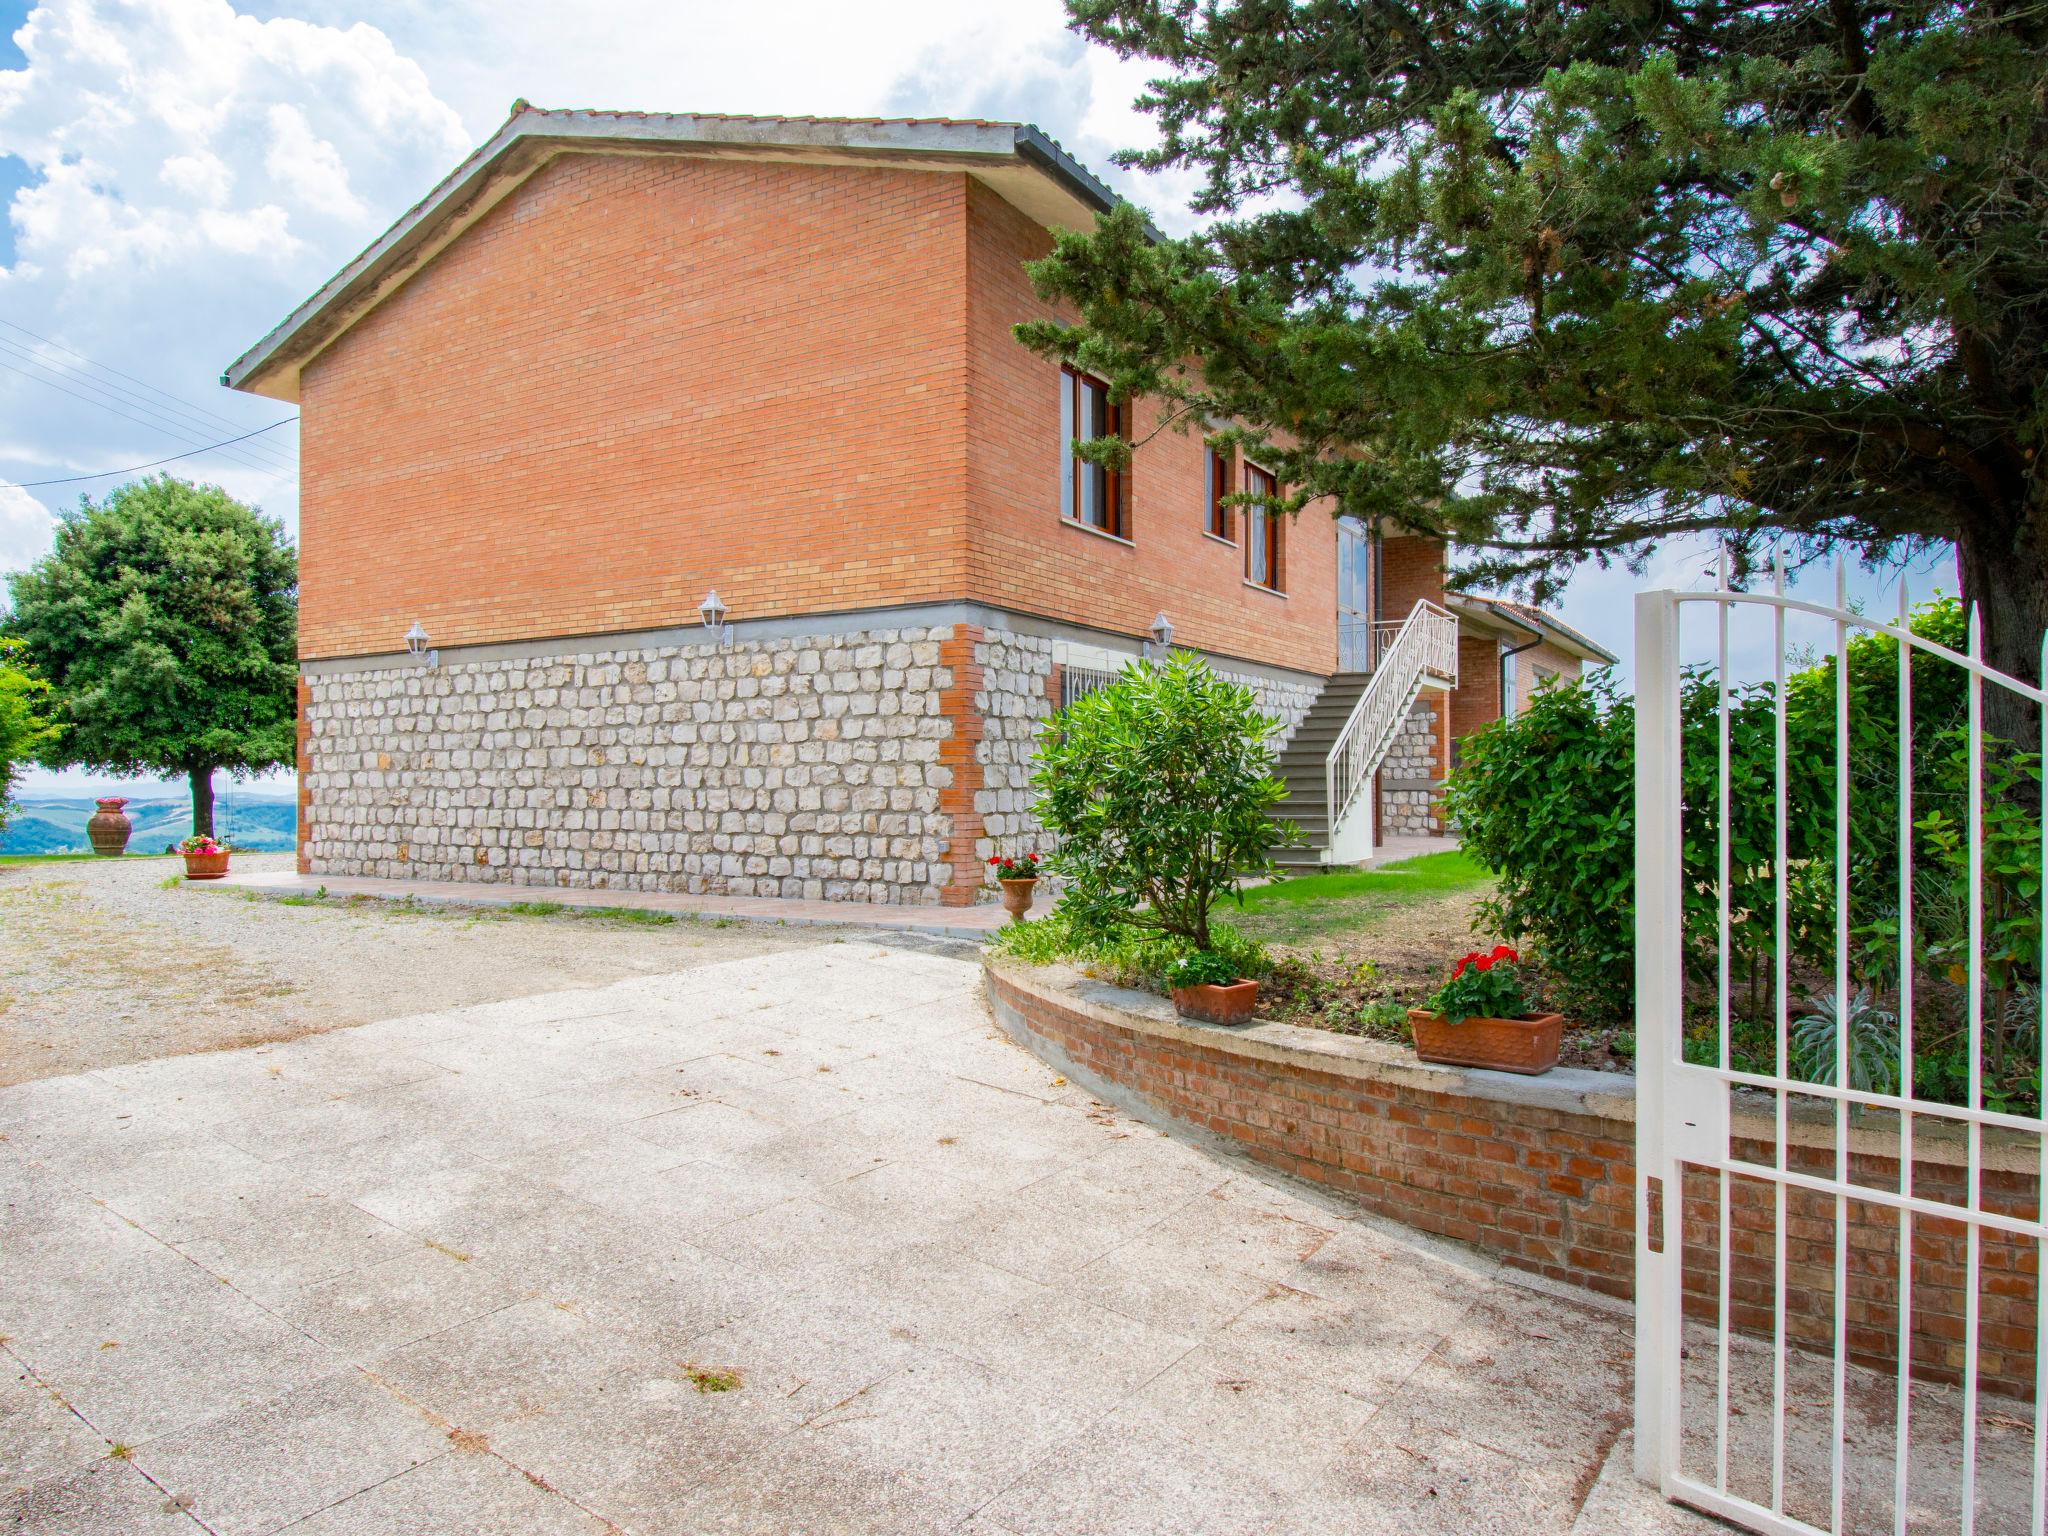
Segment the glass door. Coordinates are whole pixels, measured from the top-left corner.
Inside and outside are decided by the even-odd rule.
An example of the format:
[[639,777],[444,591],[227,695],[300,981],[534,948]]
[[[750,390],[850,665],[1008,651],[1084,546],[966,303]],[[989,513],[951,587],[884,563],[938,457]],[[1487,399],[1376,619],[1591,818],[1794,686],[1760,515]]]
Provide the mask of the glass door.
[[1370,592],[1370,538],[1364,525],[1354,517],[1338,518],[1337,616],[1339,633],[1339,671],[1362,672],[1372,669],[1372,647],[1373,631]]

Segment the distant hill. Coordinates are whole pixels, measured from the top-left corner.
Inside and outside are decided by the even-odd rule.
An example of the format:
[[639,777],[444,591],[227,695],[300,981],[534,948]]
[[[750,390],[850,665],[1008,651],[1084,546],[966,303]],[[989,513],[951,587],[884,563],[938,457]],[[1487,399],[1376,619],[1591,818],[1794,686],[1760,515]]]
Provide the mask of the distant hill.
[[[96,808],[93,797],[20,796],[0,841],[0,855],[88,852],[91,844],[85,827]],[[253,852],[291,850],[296,840],[296,804],[292,799],[226,794],[216,798],[215,831],[236,847]],[[132,799],[125,810],[134,826],[127,848],[134,853],[157,853],[189,834],[191,825],[190,801],[183,797]]]

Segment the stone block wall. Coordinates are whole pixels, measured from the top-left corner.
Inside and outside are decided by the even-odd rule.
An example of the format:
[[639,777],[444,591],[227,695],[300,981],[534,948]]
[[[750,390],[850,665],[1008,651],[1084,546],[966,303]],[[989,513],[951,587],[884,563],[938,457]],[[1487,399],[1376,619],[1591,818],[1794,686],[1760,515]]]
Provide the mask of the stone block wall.
[[[307,874],[947,905],[995,899],[985,868],[991,854],[1044,851],[1030,787],[1039,730],[1058,702],[1053,640],[1002,629],[955,624],[739,642],[732,646],[619,643],[518,658],[308,671],[301,715],[302,870]],[[1290,732],[1306,713],[1319,682],[1242,677]]]
[[597,647],[540,658],[449,662],[437,668],[390,667],[309,674],[305,787],[310,800],[306,852],[310,873],[933,904],[953,878],[939,798],[954,773],[940,755],[954,728],[942,711],[944,627],[742,642],[720,651],[704,646]]
[[1380,768],[1380,827],[1382,836],[1437,836],[1447,830],[1441,816],[1437,702],[1443,695],[1425,692],[1415,703]]
[[[989,630],[973,653],[981,669],[981,688],[974,699],[982,720],[982,739],[977,756],[982,782],[975,801],[983,831],[977,849],[981,860],[999,852],[1014,854],[1050,851],[1033,811],[1032,781],[1039,730],[1059,704],[1054,641],[1009,631]],[[1230,671],[1227,664],[1213,664],[1218,674],[1252,688],[1262,711],[1282,724],[1281,746],[1305,719],[1322,685],[1322,678],[1283,679]]]
[[1034,814],[1031,784],[1039,730],[1059,704],[1054,694],[1054,642],[1001,629],[986,632],[975,653],[982,670],[982,688],[974,702],[983,720],[980,749],[981,785],[976,795],[983,833],[975,848],[980,861],[1000,853],[1018,855],[1041,850],[1040,829]]

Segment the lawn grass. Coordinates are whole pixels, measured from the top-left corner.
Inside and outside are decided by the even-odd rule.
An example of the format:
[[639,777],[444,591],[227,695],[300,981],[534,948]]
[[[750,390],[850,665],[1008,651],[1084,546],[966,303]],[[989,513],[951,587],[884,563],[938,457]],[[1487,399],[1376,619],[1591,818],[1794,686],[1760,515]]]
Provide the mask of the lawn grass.
[[1366,871],[1343,871],[1284,880],[1245,891],[1243,911],[1229,916],[1244,931],[1265,941],[1294,945],[1310,943],[1341,931],[1363,931],[1394,910],[1483,889],[1493,878],[1485,868],[1459,850],[1421,855]]

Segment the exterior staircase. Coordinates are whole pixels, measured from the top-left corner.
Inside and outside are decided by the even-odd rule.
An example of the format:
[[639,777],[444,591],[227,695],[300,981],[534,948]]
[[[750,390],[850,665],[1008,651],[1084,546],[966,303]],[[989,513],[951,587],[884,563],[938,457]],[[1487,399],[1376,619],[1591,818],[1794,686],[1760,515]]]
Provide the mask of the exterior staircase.
[[1326,761],[1371,679],[1371,673],[1339,673],[1329,679],[1277,760],[1275,772],[1287,787],[1287,797],[1276,809],[1276,816],[1296,825],[1300,840],[1292,846],[1275,844],[1272,856],[1283,872],[1293,875],[1321,872],[1330,845]]
[[1340,673],[1331,677],[1277,760],[1276,771],[1289,792],[1274,812],[1277,819],[1294,823],[1298,834],[1290,844],[1275,843],[1272,856],[1284,874],[1303,874],[1363,861],[1371,856],[1377,812],[1371,783],[1424,687],[1447,691],[1457,685],[1457,620],[1441,607],[1425,600],[1418,603],[1405,619],[1375,625],[1371,652],[1376,664],[1370,673]]

